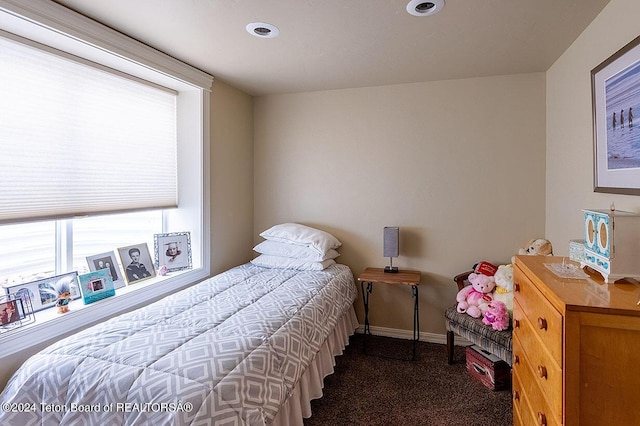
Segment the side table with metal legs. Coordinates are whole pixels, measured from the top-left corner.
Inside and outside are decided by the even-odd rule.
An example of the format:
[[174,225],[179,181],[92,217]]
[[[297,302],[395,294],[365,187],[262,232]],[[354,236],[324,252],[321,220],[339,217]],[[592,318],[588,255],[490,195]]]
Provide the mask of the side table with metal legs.
[[369,315],[369,297],[373,290],[373,283],[379,283],[393,285],[410,285],[412,289],[412,295],[414,302],[413,335],[412,361],[416,359],[416,346],[419,339],[419,297],[418,288],[422,274],[418,271],[413,271],[401,270],[396,273],[387,273],[381,268],[367,268],[358,278],[361,288],[364,306],[364,329],[363,350],[366,355],[367,335],[371,334],[370,330]]

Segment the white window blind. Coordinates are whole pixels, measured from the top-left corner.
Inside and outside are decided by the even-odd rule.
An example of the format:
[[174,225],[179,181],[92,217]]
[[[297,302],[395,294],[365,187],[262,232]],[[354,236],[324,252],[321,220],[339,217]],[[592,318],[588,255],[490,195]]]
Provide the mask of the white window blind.
[[0,223],[144,209],[175,207],[177,203],[177,163],[176,94],[168,89],[156,87],[77,61],[13,40],[0,37]]

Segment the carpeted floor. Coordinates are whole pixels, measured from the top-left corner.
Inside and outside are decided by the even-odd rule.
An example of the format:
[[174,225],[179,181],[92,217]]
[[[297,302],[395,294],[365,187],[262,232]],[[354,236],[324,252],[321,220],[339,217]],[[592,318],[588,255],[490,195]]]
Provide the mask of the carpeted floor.
[[304,422],[305,426],[332,425],[374,425],[395,426],[430,425],[499,426],[512,424],[512,404],[510,391],[490,391],[466,371],[464,347],[455,347],[456,364],[447,365],[444,345],[422,342],[418,342],[417,361],[394,360],[384,356],[411,358],[411,341],[375,336],[367,337],[367,355],[362,352],[363,335],[355,334],[343,355],[336,357],[335,373],[325,378],[323,397],[312,402],[312,417]]

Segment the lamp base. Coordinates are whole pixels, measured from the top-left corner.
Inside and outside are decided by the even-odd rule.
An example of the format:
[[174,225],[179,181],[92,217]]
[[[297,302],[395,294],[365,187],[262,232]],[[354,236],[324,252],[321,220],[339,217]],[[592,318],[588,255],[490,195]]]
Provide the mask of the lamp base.
[[384,268],[384,272],[387,273],[398,273],[398,267],[387,266]]

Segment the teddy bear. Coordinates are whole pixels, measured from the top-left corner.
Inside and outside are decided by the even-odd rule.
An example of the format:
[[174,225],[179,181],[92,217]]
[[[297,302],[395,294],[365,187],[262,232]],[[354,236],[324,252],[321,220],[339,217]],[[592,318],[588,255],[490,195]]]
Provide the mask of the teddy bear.
[[457,311],[461,313],[466,313],[475,318],[480,318],[488,307],[489,303],[493,300],[492,293],[495,287],[495,280],[493,276],[488,276],[483,274],[471,273],[468,278],[471,285],[465,287],[459,291],[456,297],[457,305]]
[[494,277],[496,286],[493,292],[493,299],[504,303],[510,315],[512,315],[513,307],[513,264],[499,265]]
[[[545,256],[553,254],[551,242],[545,239],[533,239],[528,242],[524,248],[520,248],[517,255],[541,255]],[[512,257],[512,263],[515,263],[515,257]]]
[[506,330],[509,326],[509,316],[506,305],[500,301],[494,300],[489,303],[482,320],[484,324],[489,325],[495,330],[499,331]]

